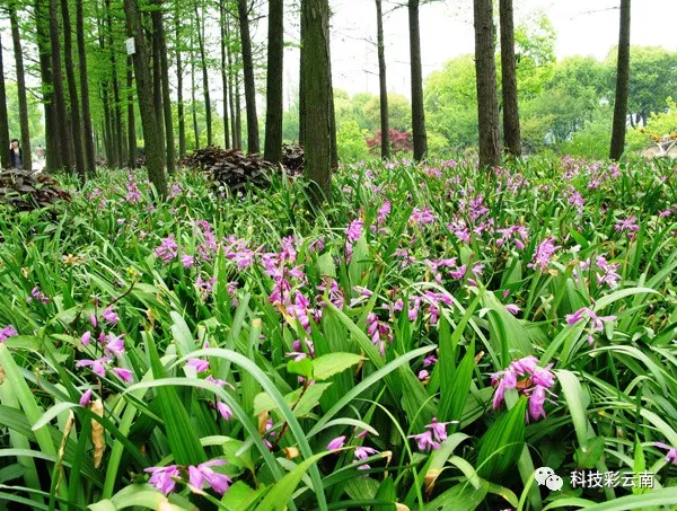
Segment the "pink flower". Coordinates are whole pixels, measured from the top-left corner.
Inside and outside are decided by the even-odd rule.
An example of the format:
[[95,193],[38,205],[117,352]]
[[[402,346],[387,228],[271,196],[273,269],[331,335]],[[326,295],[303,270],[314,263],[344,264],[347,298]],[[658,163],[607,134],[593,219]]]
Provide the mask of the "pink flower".
[[209,370],[209,361],[205,361],[198,359],[189,359],[185,366],[193,368],[199,373]]
[[90,331],[86,331],[81,337],[81,341],[83,345],[87,346],[90,344],[91,340],[91,333]]
[[181,255],[181,261],[184,268],[190,268],[195,265],[195,260],[194,256],[186,254]]
[[545,418],[546,416],[544,408],[544,404],[546,400],[546,391],[544,387],[540,386],[536,386],[531,393],[529,398],[528,413],[532,420],[536,421],[540,418]]
[[0,343],[4,342],[5,341],[9,338],[17,335],[18,333],[15,328],[11,325],[7,325],[7,326],[0,330]]
[[554,246],[555,238],[545,238],[537,247],[533,257],[533,262],[527,265],[530,268],[537,269],[542,272],[548,269],[548,267],[556,250],[561,248],[561,246]]
[[168,263],[176,257],[178,253],[178,245],[177,245],[173,234],[170,234],[167,238],[163,239],[160,245],[155,249],[155,253],[157,257],[161,259],[164,263]]
[[425,381],[430,375],[428,371],[424,369],[418,372],[418,379],[422,381]]
[[165,467],[150,467],[145,469],[144,471],[151,474],[149,482],[152,485],[162,493],[167,494],[171,493],[175,488],[177,482],[173,479],[181,477],[178,467],[175,465]]
[[108,356],[99,359],[93,360],[86,359],[80,360],[76,362],[76,367],[91,367],[93,372],[101,377],[105,377],[106,369],[104,364],[108,362],[112,359]]
[[198,489],[203,489],[205,480],[217,494],[223,495],[229,488],[232,481],[228,476],[218,473],[211,469],[214,466],[220,466],[227,465],[227,461],[223,459],[218,459],[194,466],[189,466],[189,481],[190,485]]
[[345,434],[344,436],[340,436],[332,440],[327,446],[327,450],[331,451],[335,451],[340,449],[344,446],[346,438]]
[[409,436],[407,437],[412,438],[417,441],[418,449],[421,451],[429,451],[433,449],[438,449],[440,445],[433,439],[433,435],[431,430],[427,430],[422,433],[415,435]]
[[117,336],[107,335],[106,338],[107,343],[105,347],[107,351],[119,356],[123,354],[125,350],[124,342],[123,340],[124,334],[122,334]]
[[362,234],[363,230],[363,226],[364,224],[362,220],[358,219],[353,220],[345,231],[346,237],[348,242],[352,243],[357,242],[360,238]]
[[112,324],[115,324],[119,322],[119,317],[116,312],[115,308],[111,307],[108,307],[104,312],[102,316],[108,322]]
[[667,450],[666,461],[667,461],[674,465],[677,465],[677,448],[672,447],[664,443],[657,442],[653,445],[662,449]]
[[494,409],[498,409],[503,404],[505,392],[506,390],[515,389],[517,386],[517,378],[515,374],[512,370],[508,369],[493,375],[492,377],[492,381],[498,381],[498,383],[492,404]]
[[119,378],[125,382],[132,382],[132,376],[134,374],[130,370],[122,368],[112,368],[112,370]]
[[41,303],[45,304],[50,302],[50,300],[47,296],[43,294],[39,287],[40,286],[35,286],[31,291],[31,295],[32,296],[27,299],[28,302],[32,302],[34,300]]
[[89,405],[91,401],[92,391],[91,389],[87,389],[82,395],[79,401],[79,405],[83,407],[85,407]]
[[96,315],[92,314],[90,314],[90,317],[89,317],[91,325],[96,328],[98,324],[97,318]]
[[233,416],[233,412],[229,406],[222,402],[217,402],[216,405],[217,410],[224,420],[228,421]]
[[519,312],[519,307],[515,304],[509,304],[505,306],[507,311],[511,314],[516,316]]
[[634,217],[629,217],[631,218],[617,220],[615,228],[616,231],[624,231],[629,232],[630,236],[640,229],[637,223],[637,219]]
[[[375,454],[380,453],[375,449],[370,447],[366,447],[360,446],[361,447],[356,447],[354,452],[355,460],[364,460]],[[363,464],[357,467],[360,470],[367,470],[371,467],[367,464]]]

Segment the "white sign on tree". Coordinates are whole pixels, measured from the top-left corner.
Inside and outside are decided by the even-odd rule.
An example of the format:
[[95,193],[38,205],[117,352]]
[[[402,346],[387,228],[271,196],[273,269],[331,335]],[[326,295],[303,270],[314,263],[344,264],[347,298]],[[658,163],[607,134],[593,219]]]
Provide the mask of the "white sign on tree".
[[135,41],[133,37],[131,37],[126,40],[127,55],[132,55],[136,53],[135,45]]

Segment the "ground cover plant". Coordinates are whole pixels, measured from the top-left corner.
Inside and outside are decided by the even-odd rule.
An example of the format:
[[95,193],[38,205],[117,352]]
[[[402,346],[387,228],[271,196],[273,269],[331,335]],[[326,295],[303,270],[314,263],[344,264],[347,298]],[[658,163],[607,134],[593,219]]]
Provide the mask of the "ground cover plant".
[[[665,161],[609,163],[568,159],[532,159],[483,172],[467,161],[369,162],[337,170],[332,205],[319,215],[309,212],[302,182],[274,173],[270,188],[223,199],[200,171],[176,172],[167,202],[158,202],[143,175],[111,170],[79,187],[74,178],[60,179],[73,200],[24,213],[0,205],[0,508],[53,509],[387,510],[568,509],[606,510],[672,507],[677,503],[677,393],[676,366],[677,170]],[[562,479],[560,486],[541,485],[535,469],[549,467]]]

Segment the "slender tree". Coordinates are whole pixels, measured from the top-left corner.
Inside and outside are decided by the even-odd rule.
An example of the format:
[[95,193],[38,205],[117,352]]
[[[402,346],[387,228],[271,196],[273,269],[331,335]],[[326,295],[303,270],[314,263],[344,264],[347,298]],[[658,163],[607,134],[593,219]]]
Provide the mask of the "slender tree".
[[152,82],[148,67],[148,53],[142,27],[137,0],[124,0],[124,9],[126,18],[132,29],[130,35],[134,37],[135,51],[133,58],[137,87],[137,92],[143,129],[145,144],[146,161],[149,178],[162,198],[167,196],[168,191],[163,159],[162,140],[158,127],[158,121],[153,103]]
[[38,48],[40,68],[42,100],[44,110],[45,126],[46,151],[45,166],[48,171],[62,168],[61,153],[59,149],[58,134],[60,129],[55,113],[55,107],[51,57],[49,26],[49,3],[42,0],[35,0],[34,9],[36,24],[36,40]]
[[615,160],[620,159],[625,149],[625,141],[630,74],[630,36],[631,14],[631,0],[621,0],[620,17],[620,26],[617,65],[616,90],[611,146],[610,151],[610,159]]
[[228,19],[226,5],[226,0],[219,0],[219,5],[221,37],[220,50],[221,48],[221,73],[223,96],[223,115],[224,137],[224,148],[231,148],[229,122],[229,100],[228,81],[227,46],[229,44],[227,30]]
[[111,75],[111,81],[113,93],[113,103],[111,111],[111,124],[113,140],[115,147],[116,160],[115,165],[122,166],[123,160],[123,137],[122,118],[120,94],[117,67],[117,60],[113,27],[113,20],[110,0],[105,0],[106,18],[108,41],[108,48],[110,53]]
[[[15,58],[19,107],[19,113],[23,155],[23,168],[31,171],[32,167],[31,157],[32,158],[30,138],[27,97],[24,66],[16,0],[9,0],[8,5]],[[6,152],[9,148],[1,148]]]
[[249,26],[248,11],[247,0],[238,0],[238,13],[241,39],[241,43],[244,77],[244,82],[247,124],[247,148],[249,153],[258,153],[260,149],[258,127],[258,121],[256,107],[256,95],[252,47]]
[[505,146],[506,151],[510,154],[517,157],[521,156],[521,142],[518,97],[516,66],[513,6],[513,0],[500,0],[499,6],[500,12],[500,29],[501,51],[502,80],[503,116],[503,127]]
[[492,0],[474,0],[475,50],[477,85],[479,136],[479,161],[481,167],[493,167],[499,165],[501,158],[501,149],[499,127],[499,119],[495,62],[494,57],[494,38],[493,7]]
[[158,48],[160,55],[160,67],[159,69],[161,77],[164,129],[166,141],[165,145],[166,149],[166,164],[168,173],[173,174],[175,170],[175,145],[172,112],[169,81],[169,67],[165,32],[164,27],[163,12],[161,9],[161,2],[159,2],[158,7],[154,13],[154,29],[157,33],[158,44]]
[[303,44],[305,98],[308,106],[306,113],[306,125],[313,128],[306,131],[305,140],[306,172],[309,179],[314,185],[312,196],[316,204],[320,204],[323,200],[331,201],[332,149],[333,114],[331,72],[329,22],[329,9],[328,0],[302,0],[302,14],[304,18],[305,30]]
[[377,42],[379,75],[380,103],[381,153],[382,159],[390,159],[389,125],[389,119],[387,89],[387,81],[383,22],[382,5],[382,0],[375,0],[377,15]]
[[89,83],[87,57],[85,42],[83,0],[76,0],[76,26],[78,53],[79,59],[80,89],[82,108],[82,137],[84,145],[85,155],[85,170],[90,173],[94,173],[96,168],[95,155],[95,150],[93,138],[93,132],[89,94]]
[[194,150],[200,147],[200,135],[197,116],[197,106],[195,93],[196,89],[195,70],[195,54],[193,49],[194,45],[194,39],[192,31],[191,34],[191,86],[192,116],[194,136]]
[[265,140],[264,158],[271,162],[280,162],[282,155],[283,102],[283,57],[284,43],[283,16],[284,4],[283,0],[269,0],[268,29],[268,57],[266,97],[267,102],[266,109],[266,117]]
[[305,18],[301,10],[300,17],[300,52],[299,75],[299,145],[305,148],[306,120],[306,115],[305,88],[304,81],[305,71],[304,42],[306,39],[306,33]]
[[128,167],[135,170],[137,162],[137,153],[136,128],[134,105],[134,90],[133,67],[132,57],[128,55],[127,60],[126,84],[127,90],[127,108],[128,128],[127,132],[128,138]]
[[412,120],[414,151],[414,160],[422,160],[427,154],[427,139],[425,121],[423,93],[422,60],[421,54],[420,31],[419,12],[420,0],[408,0],[408,12],[410,43],[411,76],[412,98]]
[[83,144],[80,111],[79,100],[72,54],[73,54],[72,35],[68,0],[61,0],[61,7],[63,26],[64,52],[64,57],[70,101],[71,123],[72,137],[73,141],[76,170],[82,183],[86,182],[86,177],[85,158]]
[[197,4],[196,2],[195,7],[196,20],[198,25],[197,31],[199,51],[200,51],[202,73],[203,77],[203,89],[205,108],[205,116],[207,128],[207,145],[210,146],[213,144],[213,137],[211,103],[210,92],[209,87],[208,68],[205,49],[205,30],[204,9],[202,17],[200,17]]
[[228,70],[228,97],[230,112],[232,147],[237,148],[241,148],[241,134],[237,131],[239,123],[236,111],[236,95],[234,75],[237,76],[236,68],[234,63],[234,59],[230,45],[230,18],[226,18],[227,23],[224,28],[227,42],[226,54]]
[[183,67],[181,43],[180,16],[180,3],[176,1],[176,7],[174,19],[175,25],[175,47],[176,61],[177,83],[177,108],[179,135],[179,157],[182,158],[186,155],[186,140],[185,113],[183,95]]
[[5,80],[5,75],[2,50],[1,32],[0,35],[0,169],[9,168],[11,164],[10,154],[8,150],[10,142],[8,119],[8,115]]
[[161,49],[160,31],[158,27],[159,9],[159,3],[155,0],[154,4],[154,8],[151,14],[151,21],[153,29],[151,36],[152,63],[153,96],[156,115],[158,122],[158,128],[160,135],[162,148],[163,160],[166,166],[166,147],[164,113],[164,104],[162,80]]

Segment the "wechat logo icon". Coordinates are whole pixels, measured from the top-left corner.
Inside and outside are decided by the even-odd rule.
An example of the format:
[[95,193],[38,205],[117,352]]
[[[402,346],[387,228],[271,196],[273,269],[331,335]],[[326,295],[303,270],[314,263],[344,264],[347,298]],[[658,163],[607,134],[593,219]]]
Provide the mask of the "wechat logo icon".
[[536,470],[535,474],[535,478],[539,486],[546,486],[549,490],[554,491],[560,491],[563,486],[563,480],[560,476],[556,475],[553,469],[548,467],[541,467]]

